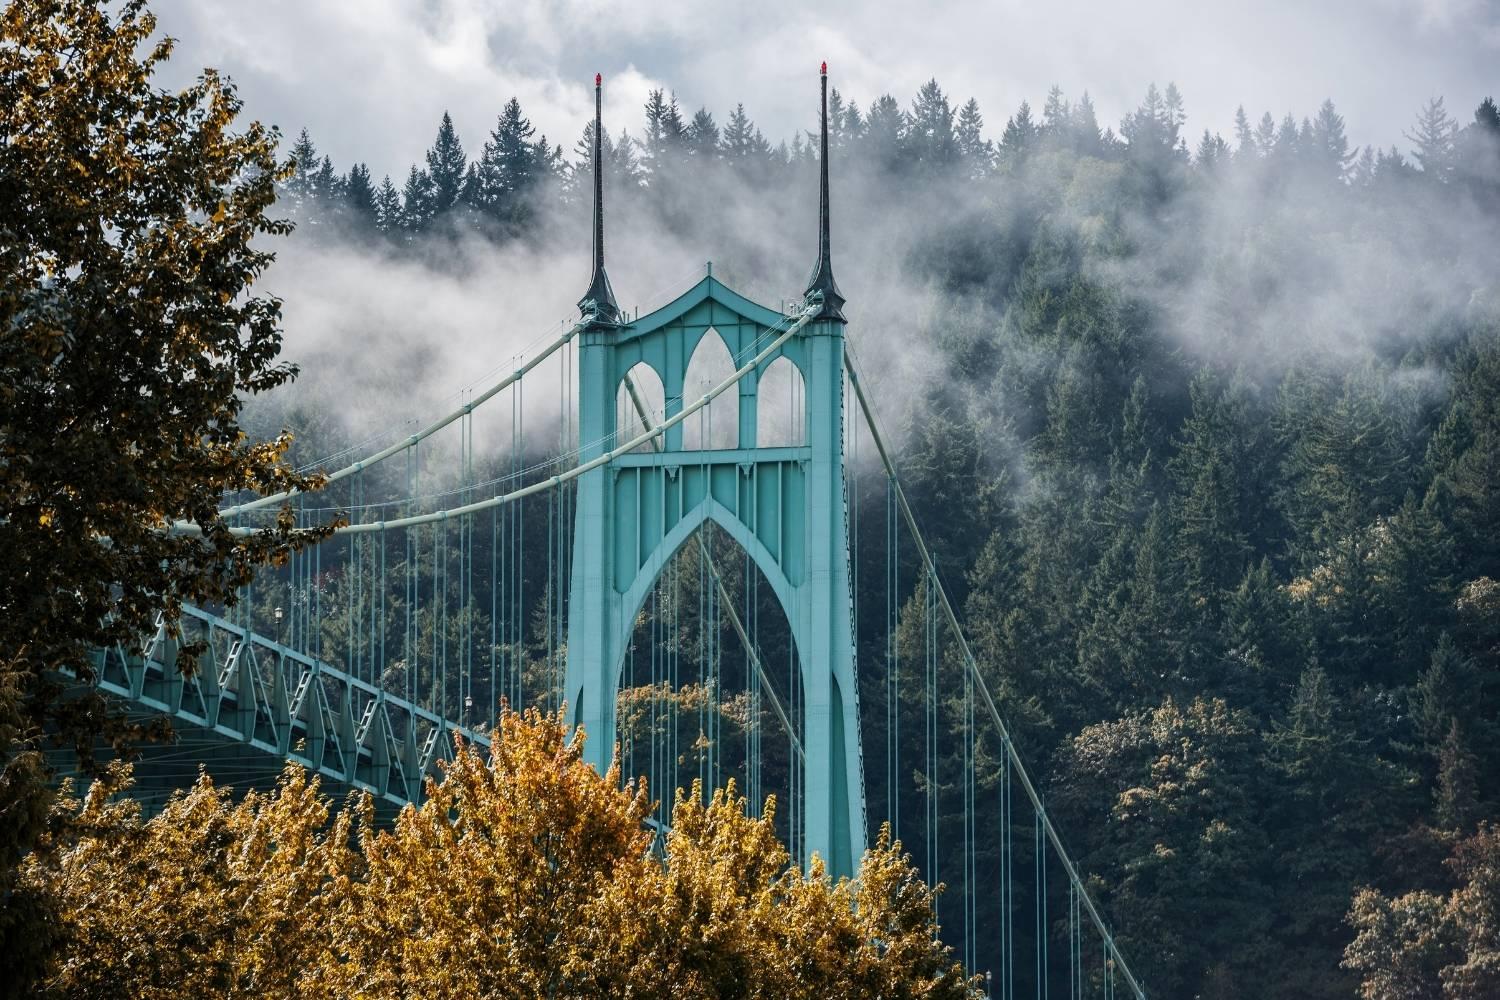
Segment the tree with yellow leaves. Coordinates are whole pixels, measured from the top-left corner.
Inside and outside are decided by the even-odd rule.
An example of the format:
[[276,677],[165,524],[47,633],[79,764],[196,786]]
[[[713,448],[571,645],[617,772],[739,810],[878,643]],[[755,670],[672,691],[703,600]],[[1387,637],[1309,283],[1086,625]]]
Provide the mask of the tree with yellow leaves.
[[115,764],[111,780],[97,781],[76,809],[75,828],[84,835],[49,863],[34,855],[25,871],[25,878],[50,890],[59,901],[65,947],[49,983],[52,992],[67,997],[306,996],[301,980],[327,950],[327,934],[320,932],[362,871],[363,859],[350,848],[356,823],[368,823],[368,805],[359,802],[331,818],[328,800],[300,767],[289,765],[271,794],[248,793],[236,803],[205,774],[187,793],[173,798],[161,813],[143,823],[136,803],[117,794],[128,789],[123,766]]
[[157,998],[205,994],[283,997],[555,997],[812,998],[816,997],[959,998],[978,995],[935,934],[933,895],[888,833],[866,854],[860,881],[830,881],[817,860],[805,874],[774,835],[774,801],[755,819],[731,785],[704,802],[700,787],[679,795],[663,852],[645,821],[651,806],[643,784],[596,773],[581,758],[582,736],[570,739],[563,715],[503,714],[490,759],[463,743],[422,807],[405,809],[390,830],[376,829],[365,799],[334,815],[316,784],[293,766],[270,795],[252,793],[236,803],[206,777],[150,821],[111,796],[117,786],[101,782],[76,808],[80,825],[96,832],[49,860],[32,859],[25,877],[64,900],[64,949],[48,985],[57,995]]

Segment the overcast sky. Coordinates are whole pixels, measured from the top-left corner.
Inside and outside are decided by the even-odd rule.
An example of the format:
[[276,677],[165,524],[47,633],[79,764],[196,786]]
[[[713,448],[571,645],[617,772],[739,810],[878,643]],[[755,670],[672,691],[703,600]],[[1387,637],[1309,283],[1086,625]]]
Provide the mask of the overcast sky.
[[1440,94],[1462,122],[1484,95],[1500,95],[1500,0],[1267,0],[1226,3],[1137,0],[1118,2],[988,0],[982,3],[906,0],[763,0],[729,3],[674,0],[154,0],[163,30],[181,40],[168,81],[174,84],[210,64],[236,80],[249,113],[293,135],[304,125],[342,170],[356,159],[396,178],[429,146],[442,110],[451,110],[467,151],[476,153],[504,101],[515,95],[541,132],[571,148],[592,111],[592,73],[605,74],[607,126],[639,133],[646,91],[656,86],[675,91],[686,112],[706,104],[721,123],[738,100],[773,141],[815,124],[816,65],[827,58],[833,85],[863,104],[888,91],[906,106],[922,81],[935,76],[956,104],[976,96],[993,137],[1023,98],[1038,108],[1054,82],[1073,98],[1087,88],[1104,124],[1116,126],[1151,82],[1175,81],[1185,95],[1192,137],[1207,127],[1229,134],[1234,108],[1304,116],[1329,96],[1345,116],[1353,143],[1408,146],[1401,134],[1423,100]]

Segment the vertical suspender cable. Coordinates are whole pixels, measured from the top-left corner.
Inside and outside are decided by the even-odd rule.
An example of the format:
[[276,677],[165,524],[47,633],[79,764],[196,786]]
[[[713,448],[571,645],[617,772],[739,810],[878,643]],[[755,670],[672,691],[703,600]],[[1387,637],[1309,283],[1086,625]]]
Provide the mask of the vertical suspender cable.
[[1060,836],[1045,813],[1040,796],[1026,771],[992,695],[963,633],[952,605],[936,576],[936,567],[895,472],[895,468],[858,377],[854,361],[845,344],[845,361],[855,392],[883,465],[894,481],[897,502],[922,562],[935,583],[942,610],[961,652],[966,669],[973,675],[976,689],[993,724],[1000,734],[1024,791],[1037,813],[1037,818],[1046,839],[1056,851],[1070,881],[1078,886],[1083,904],[1099,932],[1107,938],[1118,971],[1125,979],[1133,997],[1144,1000],[1145,993],[1114,946],[1108,927],[1083,885],[1075,866],[1063,847]]

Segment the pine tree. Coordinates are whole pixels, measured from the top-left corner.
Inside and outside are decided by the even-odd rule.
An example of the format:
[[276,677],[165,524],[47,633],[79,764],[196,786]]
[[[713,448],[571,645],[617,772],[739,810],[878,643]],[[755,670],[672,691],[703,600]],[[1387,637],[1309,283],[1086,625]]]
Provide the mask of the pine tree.
[[1458,722],[1453,720],[1438,753],[1438,771],[1434,814],[1440,829],[1462,833],[1471,830],[1479,805],[1481,774],[1478,760],[1467,746]]
[[1312,123],[1310,147],[1307,151],[1321,173],[1330,180],[1343,180],[1356,154],[1350,151],[1345,132],[1344,119],[1337,113],[1331,100],[1325,100],[1320,107],[1317,118]]
[[356,162],[342,182],[343,197],[350,216],[358,225],[365,226],[374,225],[377,217],[376,208],[376,191],[372,185],[370,173],[366,164]]
[[1194,378],[1190,386],[1191,414],[1184,423],[1177,453],[1167,465],[1175,483],[1173,511],[1178,527],[1178,548],[1185,570],[1189,601],[1214,615],[1228,591],[1242,580],[1251,551],[1246,526],[1245,499],[1251,487],[1239,478],[1253,467],[1245,443],[1247,417],[1242,400],[1221,389],[1216,378],[1206,370]]
[[1019,168],[1025,161],[1033,149],[1039,131],[1032,119],[1029,104],[1023,101],[1017,111],[1008,121],[1001,140],[998,153],[1000,160],[1013,170]]
[[513,97],[507,102],[485,144],[477,165],[473,203],[483,219],[496,227],[498,232],[511,236],[518,234],[533,215],[533,192],[548,167],[546,154],[532,140],[536,128],[524,115],[517,99]]
[[686,142],[688,130],[687,123],[683,116],[674,91],[670,95],[669,99],[662,116],[662,136],[665,146],[669,149],[681,150]]
[[992,144],[982,136],[983,118],[976,100],[971,97],[963,106],[959,112],[955,134],[958,151],[965,165],[968,177],[974,179],[985,177],[992,171],[994,154]]
[[906,142],[917,163],[929,170],[945,170],[958,160],[959,148],[954,131],[954,112],[946,96],[935,79],[930,79],[919,90],[909,115]]
[[1452,534],[1436,514],[1437,497],[1419,504],[1413,492],[1408,492],[1400,508],[1380,523],[1373,558],[1376,594],[1387,635],[1398,663],[1417,665],[1426,654],[1435,636],[1451,623],[1454,612],[1454,551]]
[[865,137],[869,160],[878,167],[888,170],[900,169],[904,162],[904,142],[908,125],[907,118],[894,97],[888,94],[882,96],[872,103],[865,123]]
[[314,178],[320,163],[320,158],[307,128],[304,127],[300,132],[297,140],[292,147],[293,173],[286,183],[286,187],[298,207],[312,198],[315,190]]
[[434,217],[434,189],[430,177],[414,165],[410,169],[402,194],[402,210],[401,214],[402,228],[409,232],[420,232],[428,226]]
[[444,111],[434,143],[425,155],[427,166],[425,173],[428,182],[426,200],[427,222],[443,217],[459,204],[467,172],[467,160],[449,113]]
[[667,110],[665,93],[661,88],[650,90],[644,109],[646,124],[644,136],[644,144],[646,155],[653,158],[661,154],[665,143],[665,119]]
[[720,131],[711,113],[705,108],[700,108],[694,115],[687,128],[686,137],[686,146],[690,154],[701,161],[710,161],[717,157],[720,140]]
[[1247,160],[1255,158],[1257,154],[1257,145],[1254,131],[1247,116],[1244,105],[1237,106],[1235,117],[1236,157]]
[[1169,84],[1164,95],[1151,83],[1141,105],[1122,120],[1121,134],[1127,142],[1129,155],[1136,162],[1159,171],[1174,162],[1184,161],[1189,157],[1186,145],[1181,133],[1186,121],[1182,96],[1173,83]]
[[331,209],[342,197],[342,182],[335,170],[330,157],[325,155],[313,180],[314,195],[324,208],[325,212]]
[[391,181],[389,175],[385,175],[374,201],[374,217],[377,228],[383,233],[391,234],[403,229],[403,210],[401,196]]
[[1418,114],[1411,133],[1403,133],[1414,145],[1414,156],[1424,175],[1432,180],[1445,182],[1450,178],[1454,165],[1454,149],[1456,134],[1456,124],[1445,110],[1442,96],[1430,100]]
[[1096,110],[1088,92],[1084,91],[1077,107],[1072,115],[1072,128],[1075,138],[1075,146],[1081,155],[1100,156],[1105,150],[1105,145],[1102,140]]
[[1254,135],[1256,148],[1259,154],[1263,157],[1271,156],[1275,150],[1277,133],[1276,124],[1270,112],[1268,111],[1263,113],[1256,126]]
[[724,128],[721,141],[725,156],[732,160],[743,160],[751,156],[754,149],[755,130],[753,124],[746,113],[743,103],[738,103]]
[[1292,114],[1287,113],[1280,122],[1272,147],[1272,156],[1276,158],[1284,170],[1296,161],[1300,152],[1300,133],[1296,122]]
[[1487,97],[1475,110],[1472,122],[1459,133],[1455,146],[1455,172],[1479,203],[1494,211],[1500,211],[1500,108],[1493,99]]
[[1050,89],[1044,104],[1041,129],[1043,133],[1057,140],[1066,140],[1071,129],[1072,118],[1070,105],[1064,97],[1060,87],[1054,84]]
[[1211,173],[1222,163],[1228,160],[1230,148],[1227,142],[1219,134],[1212,134],[1205,128],[1196,150],[1194,158],[1195,163],[1202,169]]
[[847,128],[848,105],[837,88],[830,88],[827,112],[830,148],[841,157],[850,147],[851,136]]

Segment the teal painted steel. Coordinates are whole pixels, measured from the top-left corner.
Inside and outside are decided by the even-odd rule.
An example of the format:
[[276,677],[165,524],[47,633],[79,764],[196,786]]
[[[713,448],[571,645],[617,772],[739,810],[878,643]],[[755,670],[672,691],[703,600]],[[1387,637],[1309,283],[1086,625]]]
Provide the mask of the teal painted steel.
[[[866,843],[857,705],[850,694],[856,690],[850,611],[848,535],[843,490],[843,323],[817,320],[765,357],[739,381],[736,447],[717,450],[685,449],[681,423],[668,429],[660,452],[621,454],[578,478],[565,690],[573,722],[588,734],[587,759],[603,772],[616,743],[615,705],[629,637],[637,614],[672,555],[709,519],[719,525],[742,547],[767,579],[789,621],[803,671],[803,860],[817,853],[835,875],[853,875]],[[580,463],[598,457],[617,445],[617,401],[626,374],[643,362],[662,380],[667,421],[698,401],[682,399],[687,366],[700,340],[712,330],[723,340],[738,367],[759,356],[793,318],[755,303],[708,275],[669,305],[625,325],[591,322],[578,338]],[[804,446],[759,448],[755,439],[758,379],[779,356],[794,364],[804,379],[807,438]]]
[[[394,806],[421,802],[425,776],[438,777],[438,761],[452,758],[454,734],[488,750],[489,736],[457,724],[366,681],[196,607],[183,606],[181,638],[171,637],[159,617],[156,631],[136,657],[120,646],[94,651],[94,683],[104,691],[135,706],[166,714],[173,722],[203,728],[256,751],[299,762],[316,773],[367,792]],[[192,674],[185,676],[178,666],[178,650],[184,641],[206,640],[208,648]]]

